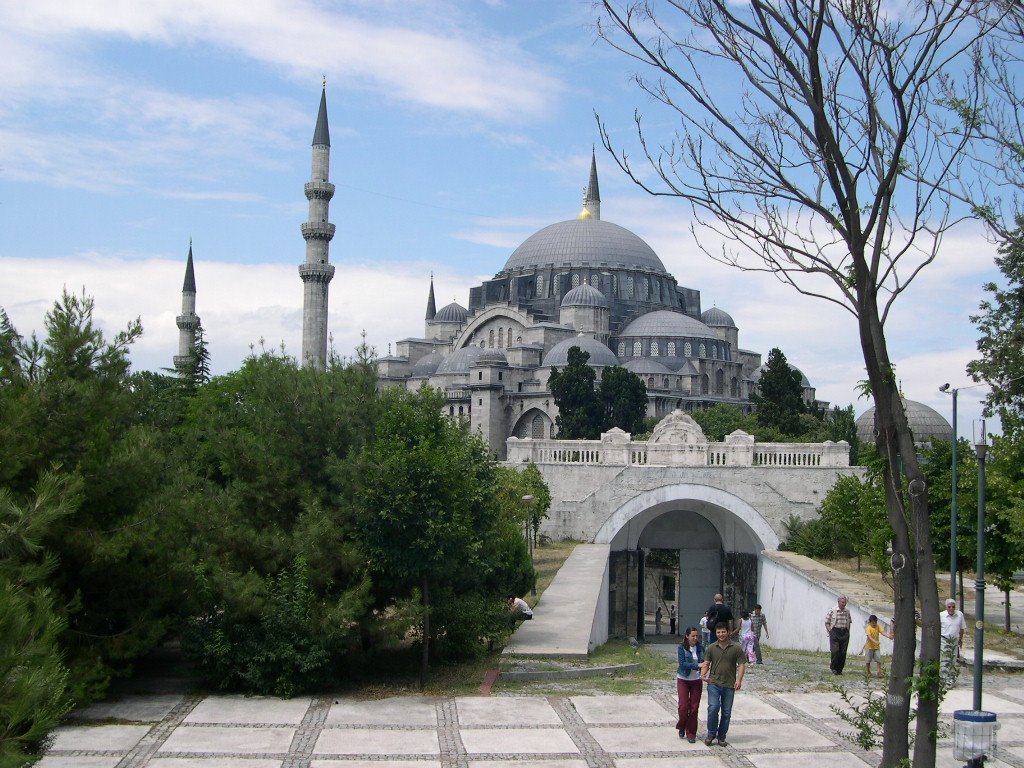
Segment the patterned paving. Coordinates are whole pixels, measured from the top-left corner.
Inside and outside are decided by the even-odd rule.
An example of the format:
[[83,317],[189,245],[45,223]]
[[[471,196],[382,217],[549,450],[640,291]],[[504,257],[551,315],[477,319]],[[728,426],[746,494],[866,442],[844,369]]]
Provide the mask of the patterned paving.
[[[59,727],[38,768],[368,768],[386,765],[401,768],[626,768],[682,766],[689,768],[841,768],[878,765],[878,754],[860,750],[840,735],[847,727],[829,708],[839,697],[829,693],[771,693],[741,691],[736,698],[728,748],[681,741],[674,730],[675,700],[665,693],[626,696],[598,695],[564,697],[514,696],[425,698],[407,697],[370,701],[345,698],[301,698],[285,700],[231,696],[135,696],[94,706],[77,714],[75,724]],[[999,759],[987,761],[987,766],[1024,768],[1024,692],[1005,689],[985,694],[985,707],[997,712],[1001,726]],[[945,719],[969,697],[969,690],[954,690],[943,708]],[[938,766],[957,766],[949,739],[940,742]],[[706,700],[701,712],[701,726],[705,722]]]

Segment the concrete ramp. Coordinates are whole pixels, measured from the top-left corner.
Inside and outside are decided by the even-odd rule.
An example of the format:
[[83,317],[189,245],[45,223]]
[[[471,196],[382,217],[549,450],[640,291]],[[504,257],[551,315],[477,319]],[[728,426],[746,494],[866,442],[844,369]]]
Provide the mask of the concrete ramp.
[[552,657],[575,658],[586,657],[590,651],[608,640],[608,568],[609,544],[582,544],[577,546],[562,566],[534,609],[534,619],[522,622],[503,651],[504,655],[535,657]]

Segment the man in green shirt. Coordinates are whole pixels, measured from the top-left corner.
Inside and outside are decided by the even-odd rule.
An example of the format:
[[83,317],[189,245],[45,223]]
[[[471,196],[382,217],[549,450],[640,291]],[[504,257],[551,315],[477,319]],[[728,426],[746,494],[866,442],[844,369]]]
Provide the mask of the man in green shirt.
[[707,666],[706,679],[708,683],[708,730],[705,744],[711,746],[717,737],[719,746],[727,746],[726,737],[731,717],[731,713],[735,692],[741,688],[744,675],[746,659],[740,646],[730,639],[730,628],[727,622],[719,622],[715,629],[717,642],[711,645],[704,655]]

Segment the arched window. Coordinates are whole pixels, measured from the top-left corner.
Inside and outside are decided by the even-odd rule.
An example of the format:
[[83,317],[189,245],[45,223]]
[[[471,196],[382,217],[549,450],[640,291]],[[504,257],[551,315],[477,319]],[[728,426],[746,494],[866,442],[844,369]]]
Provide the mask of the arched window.
[[663,382],[663,386],[665,389],[669,389],[669,379],[668,377],[664,377]]
[[711,347],[712,358],[717,360],[718,356],[718,348],[717,344],[712,344]]
[[706,346],[704,343],[701,343],[699,347],[699,357],[703,359],[707,357]]
[[513,330],[510,326],[507,330],[507,342],[508,346],[511,346],[513,342]]
[[638,340],[633,342],[633,350],[632,357],[638,357],[642,356],[642,342]]
[[684,357],[689,358],[692,356],[692,346],[690,342],[684,342]]
[[709,378],[706,374],[701,376],[701,390],[702,394],[708,394],[710,383]]
[[666,352],[667,356],[672,357],[676,357],[676,343],[672,341],[667,343],[667,348]]
[[485,348],[486,344],[485,340],[483,339],[481,339],[479,344],[480,348]]
[[578,274],[574,273],[571,277],[571,287],[574,288],[578,287],[580,284],[580,278]]
[[736,377],[732,377],[730,385],[730,396],[735,398],[739,397],[739,391],[738,380]]
[[650,347],[650,356],[655,357],[660,356],[659,345],[658,341],[652,341]]
[[534,439],[544,439],[545,436],[544,419],[542,415],[536,414],[532,420],[530,436]]
[[490,329],[488,336],[488,348],[493,348],[495,340],[494,335],[494,329]]
[[538,275],[537,280],[537,296],[540,298],[544,298],[546,294],[545,293],[545,279],[543,275]]
[[724,394],[724,372],[720,369],[716,372],[715,387],[715,392],[720,395]]
[[452,417],[454,417],[455,413],[455,408],[453,404],[451,407],[450,405],[450,411],[449,415]]
[[632,275],[627,275],[625,282],[625,298],[633,298],[634,290],[634,279]]
[[640,293],[640,299],[646,301],[649,297],[649,280],[646,278],[641,278],[639,287]]
[[654,384],[654,377],[652,376],[653,377],[648,377],[647,384],[647,385],[649,389],[653,389],[655,385]]
[[621,358],[625,357],[626,351],[625,343],[621,341],[618,344],[617,353],[617,357]]
[[497,345],[499,349],[504,347],[505,332],[503,327],[499,327],[498,332],[498,341]]
[[464,415],[464,408],[461,404],[458,409],[458,412],[460,417]]

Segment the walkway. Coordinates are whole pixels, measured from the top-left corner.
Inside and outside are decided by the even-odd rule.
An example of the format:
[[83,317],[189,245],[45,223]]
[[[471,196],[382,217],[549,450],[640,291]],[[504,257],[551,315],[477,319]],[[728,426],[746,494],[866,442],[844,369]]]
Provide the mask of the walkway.
[[[135,696],[93,706],[77,714],[74,723],[55,730],[53,745],[37,768],[367,768],[384,765],[405,768],[635,768],[682,766],[689,768],[851,768],[878,765],[878,753],[863,752],[838,735],[847,728],[829,708],[839,697],[834,692],[775,692],[758,688],[771,686],[767,667],[751,669],[746,687],[737,696],[728,748],[681,741],[674,730],[675,699],[669,683],[647,695],[508,696],[423,698],[409,697],[372,700],[321,697],[286,700],[224,696],[159,695]],[[1007,675],[986,689],[985,706],[999,714],[1001,757],[986,766],[1024,768],[1024,695],[1016,679]],[[971,689],[965,684],[952,692],[942,706],[948,723],[953,709],[970,708]],[[949,738],[939,744],[939,767],[956,766]],[[859,687],[855,675],[848,675],[850,687]],[[699,715],[703,729],[707,712]]]

